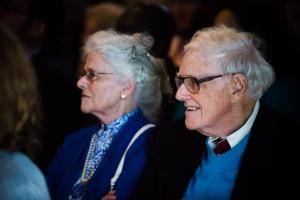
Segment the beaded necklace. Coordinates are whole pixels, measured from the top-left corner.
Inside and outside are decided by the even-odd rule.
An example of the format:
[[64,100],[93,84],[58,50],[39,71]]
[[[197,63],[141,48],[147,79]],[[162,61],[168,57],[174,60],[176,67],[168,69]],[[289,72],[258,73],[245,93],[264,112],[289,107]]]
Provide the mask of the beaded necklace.
[[[94,134],[91,139],[89,146],[88,152],[86,157],[84,165],[80,179],[80,183],[84,184],[88,182],[91,178],[95,172],[99,164],[98,159],[99,161],[99,156],[94,156],[100,153],[96,153],[98,149],[102,149],[104,153],[108,148],[109,147],[113,137],[119,132],[120,129],[137,110],[133,111],[128,113],[124,115],[120,118],[108,125],[104,125],[99,132]],[[103,143],[99,147],[99,140],[102,140]],[[104,155],[100,156],[101,157]]]
[[112,122],[111,124],[102,126],[100,130],[91,137],[88,152],[87,152],[83,168],[81,175],[73,187],[68,198],[70,200],[75,200],[84,199],[87,191],[88,184],[90,180],[93,176],[106,151],[109,147],[111,143],[113,138],[118,134],[122,127],[129,119],[132,116],[139,110],[136,109],[124,115],[118,119]]
[[88,182],[93,175],[96,170],[96,168],[92,168],[92,169],[89,175],[85,172],[87,171],[87,167],[88,163],[91,158],[91,154],[95,146],[95,140],[96,134],[94,134],[91,139],[88,152],[86,157],[82,173],[80,179],[80,183],[85,184]]

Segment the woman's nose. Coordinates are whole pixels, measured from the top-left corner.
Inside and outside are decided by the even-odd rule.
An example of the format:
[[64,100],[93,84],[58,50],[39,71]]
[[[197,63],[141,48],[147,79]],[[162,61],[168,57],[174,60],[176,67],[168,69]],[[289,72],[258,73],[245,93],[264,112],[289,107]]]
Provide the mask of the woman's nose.
[[87,78],[86,80],[85,76],[82,76],[77,82],[77,87],[83,90],[83,89],[87,88]]

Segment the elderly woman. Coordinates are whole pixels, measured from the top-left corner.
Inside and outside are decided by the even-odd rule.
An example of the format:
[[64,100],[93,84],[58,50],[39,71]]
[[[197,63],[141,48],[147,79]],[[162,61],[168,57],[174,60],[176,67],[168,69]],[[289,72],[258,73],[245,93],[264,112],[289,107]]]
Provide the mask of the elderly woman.
[[78,87],[82,90],[81,109],[84,113],[89,113],[99,118],[99,124],[83,129],[69,136],[59,150],[47,172],[47,179],[53,199],[99,199],[103,197],[110,191],[119,199],[128,199],[144,166],[146,158],[146,143],[152,130],[153,124],[159,120],[159,113],[162,96],[170,92],[169,80],[160,62],[150,55],[149,51],[154,41],[148,36],[137,34],[131,35],[120,34],[113,31],[100,31],[90,36],[83,49],[85,62],[84,68],[85,74],[78,80]]

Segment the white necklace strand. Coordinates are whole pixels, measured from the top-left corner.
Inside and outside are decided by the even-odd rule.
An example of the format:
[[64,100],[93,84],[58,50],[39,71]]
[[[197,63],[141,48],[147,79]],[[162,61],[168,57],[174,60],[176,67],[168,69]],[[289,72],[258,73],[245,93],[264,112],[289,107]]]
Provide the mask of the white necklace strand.
[[83,184],[86,184],[91,178],[96,170],[96,167],[92,167],[91,172],[88,177],[87,173],[87,169],[88,163],[91,158],[91,155],[95,145],[95,140],[96,134],[94,134],[91,139],[88,152],[86,157],[83,169],[82,174],[80,178],[80,182]]

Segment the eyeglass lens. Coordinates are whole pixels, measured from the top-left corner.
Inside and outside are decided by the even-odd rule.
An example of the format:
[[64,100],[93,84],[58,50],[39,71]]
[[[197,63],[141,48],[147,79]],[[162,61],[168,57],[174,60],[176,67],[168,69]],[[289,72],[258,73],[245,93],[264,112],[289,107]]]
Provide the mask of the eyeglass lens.
[[176,77],[175,80],[177,88],[179,88],[181,85],[183,83],[189,92],[193,93],[197,93],[199,90],[199,86],[196,79],[192,77],[188,77],[184,78]]

